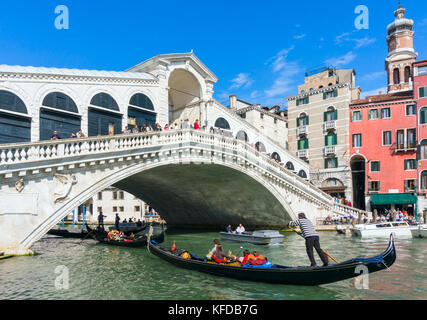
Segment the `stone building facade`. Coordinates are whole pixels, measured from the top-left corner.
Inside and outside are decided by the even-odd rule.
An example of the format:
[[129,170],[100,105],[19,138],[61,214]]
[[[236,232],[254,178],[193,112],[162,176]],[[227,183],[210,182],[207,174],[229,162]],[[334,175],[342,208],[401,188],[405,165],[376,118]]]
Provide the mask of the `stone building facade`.
[[352,199],[352,186],[351,171],[349,167],[349,106],[352,100],[360,99],[360,88],[355,86],[355,73],[354,69],[337,69],[326,67],[306,74],[305,82],[298,87],[298,94],[287,98],[288,104],[289,150],[297,156],[309,163],[311,180],[314,184],[332,196],[339,199],[343,203]]

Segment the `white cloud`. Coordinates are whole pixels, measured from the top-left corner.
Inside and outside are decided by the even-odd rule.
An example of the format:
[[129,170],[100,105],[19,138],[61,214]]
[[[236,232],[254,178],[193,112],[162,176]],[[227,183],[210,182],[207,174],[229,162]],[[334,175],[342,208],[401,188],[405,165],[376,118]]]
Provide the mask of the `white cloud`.
[[325,63],[332,66],[337,67],[346,65],[353,61],[353,60],[358,56],[351,51],[346,54],[340,57],[332,58],[326,60]]
[[375,80],[379,78],[387,76],[385,71],[377,71],[379,72],[374,72],[364,75],[360,77],[360,80],[365,81],[370,81]]
[[238,89],[242,87],[245,88],[249,87],[253,82],[254,81],[250,78],[248,73],[239,73],[236,77],[230,81],[233,83],[230,87],[229,90],[236,89]]
[[337,36],[335,39],[336,44],[339,44],[343,42],[344,41],[348,41],[351,39],[347,37],[351,34],[347,32],[345,33],[343,33]]
[[288,62],[284,60],[283,63],[283,67],[277,78],[275,80],[273,84],[269,89],[265,90],[266,97],[274,97],[279,95],[283,95],[291,91],[295,91],[295,76],[301,73],[301,70],[296,62]]
[[254,91],[250,94],[250,98],[253,99],[257,98],[258,96],[259,98],[260,93],[259,95],[259,91],[256,90]]
[[369,46],[371,44],[376,42],[376,38],[372,38],[366,37],[365,38],[357,39],[351,39],[356,42],[356,45],[354,49],[357,49],[363,47]]
[[362,90],[361,97],[363,99],[369,96],[378,95],[380,91],[382,94],[386,94],[387,92],[387,87],[381,87],[376,89],[364,92]]
[[307,36],[305,35],[307,34],[303,34],[299,35],[293,36],[295,37],[293,38],[299,40],[297,39],[302,39]]

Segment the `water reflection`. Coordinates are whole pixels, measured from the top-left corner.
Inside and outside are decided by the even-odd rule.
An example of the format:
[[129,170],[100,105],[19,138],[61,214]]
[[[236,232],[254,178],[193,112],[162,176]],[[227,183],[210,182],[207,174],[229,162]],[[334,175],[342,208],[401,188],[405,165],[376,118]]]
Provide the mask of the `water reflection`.
[[[427,241],[420,239],[396,240],[397,260],[391,269],[372,274],[369,278],[369,290],[359,290],[355,288],[353,279],[331,284],[313,287],[266,284],[223,278],[179,268],[167,263],[152,255],[144,248],[133,248],[111,247],[89,240],[83,242],[79,239],[44,238],[32,248],[41,255],[30,257],[21,257],[0,261],[0,299],[159,299],[186,300],[197,299],[222,300],[249,299],[275,299],[279,300],[296,299],[425,299],[427,286],[426,279],[425,256]],[[372,256],[381,252],[387,247],[388,239],[375,239],[365,240],[339,235],[334,232],[322,232],[321,237],[321,246],[340,261],[346,260],[357,256]],[[226,252],[230,250],[236,254],[242,252],[242,247],[260,251],[275,263],[292,266],[308,265],[304,241],[298,236],[292,233],[287,233],[283,244],[279,246],[263,246],[245,245],[229,242],[223,242]],[[205,255],[212,246],[212,240],[219,237],[219,233],[209,232],[208,233],[172,234],[166,236],[165,245],[172,245],[175,240],[178,248],[185,248],[201,256]],[[65,291],[56,290],[54,284],[56,275],[53,270],[60,265],[66,265],[70,272],[70,289]]]

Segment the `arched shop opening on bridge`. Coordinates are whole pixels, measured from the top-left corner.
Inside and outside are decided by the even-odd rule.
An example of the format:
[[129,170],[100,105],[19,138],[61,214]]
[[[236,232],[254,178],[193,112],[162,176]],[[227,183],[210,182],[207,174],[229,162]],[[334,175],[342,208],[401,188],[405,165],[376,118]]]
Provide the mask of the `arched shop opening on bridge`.
[[257,151],[265,153],[266,152],[266,148],[264,144],[262,142],[258,142],[255,144],[255,148]]
[[331,196],[340,200],[343,205],[347,199],[345,197],[345,191],[346,187],[341,180],[334,178],[328,178],[322,182],[321,187],[320,189],[327,193]]
[[18,96],[13,93],[8,91],[0,90],[0,144],[23,142],[29,142],[31,139],[31,118],[28,114],[27,108],[25,104]]
[[248,136],[246,132],[242,130],[241,130],[237,133],[236,138],[236,139],[247,142],[249,142],[249,140]]
[[151,100],[145,95],[141,93],[136,93],[138,94],[133,95],[129,103],[128,112],[128,120],[129,129],[133,129],[136,125],[140,128],[144,126],[144,125],[148,127],[150,125],[155,129],[157,115],[153,104]]
[[72,133],[77,133],[81,128],[81,118],[76,104],[72,98],[65,94],[60,92],[52,92],[45,97],[40,108],[40,140],[50,140],[54,131],[57,131],[60,138],[70,138]]
[[276,160],[280,163],[281,163],[281,159],[280,155],[276,152],[273,152],[271,156],[272,159]]
[[168,85],[169,83],[169,121],[171,125],[174,124],[180,125],[181,121],[188,120],[192,123],[196,120],[201,121],[201,102],[202,90],[199,82],[193,74],[186,70],[182,69],[175,69],[170,75]]
[[122,134],[122,120],[123,116],[115,99],[110,95],[106,93],[99,93],[93,97],[90,103],[88,114],[88,135],[93,136],[115,134]]

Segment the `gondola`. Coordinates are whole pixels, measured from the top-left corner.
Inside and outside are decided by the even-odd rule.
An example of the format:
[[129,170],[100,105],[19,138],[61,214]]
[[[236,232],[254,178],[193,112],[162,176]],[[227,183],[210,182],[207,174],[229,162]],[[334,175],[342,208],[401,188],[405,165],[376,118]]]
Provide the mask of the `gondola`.
[[[142,235],[141,237],[136,239],[132,241],[122,241],[108,240],[107,233],[96,229],[93,229],[87,226],[88,233],[91,238],[105,244],[117,246],[128,247],[141,247],[147,245],[147,239],[146,235]],[[150,237],[157,243],[162,243],[164,240],[164,229],[160,234]],[[148,234],[148,229],[147,232]]]
[[368,258],[356,258],[335,264],[331,264],[325,267],[290,267],[273,264],[270,268],[232,266],[224,264],[218,264],[196,256],[187,252],[186,258],[180,256],[186,251],[177,249],[173,251],[169,248],[164,247],[157,243],[154,239],[149,242],[148,248],[151,253],[177,266],[210,274],[244,280],[277,284],[298,285],[312,286],[331,283],[360,276],[364,269],[370,273],[388,268],[396,261],[396,252],[393,235],[391,235],[388,247],[384,252],[376,256]]
[[64,229],[52,229],[50,230],[46,233],[50,235],[59,236],[65,238],[71,238],[82,239],[86,238],[88,234],[85,230],[81,229],[79,232],[75,232]]

